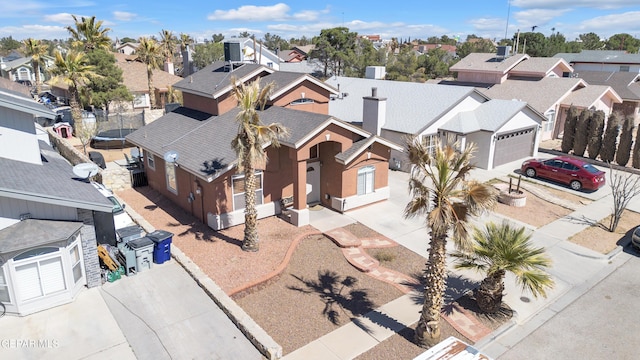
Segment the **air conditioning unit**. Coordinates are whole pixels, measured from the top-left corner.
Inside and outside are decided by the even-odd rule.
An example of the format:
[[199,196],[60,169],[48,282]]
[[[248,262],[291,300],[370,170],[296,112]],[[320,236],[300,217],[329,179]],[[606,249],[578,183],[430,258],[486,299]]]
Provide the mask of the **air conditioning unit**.
[[241,47],[239,42],[224,42],[224,53],[225,61],[230,62],[243,62]]
[[511,46],[497,46],[497,51],[496,55],[499,57],[506,57],[510,56],[511,50]]

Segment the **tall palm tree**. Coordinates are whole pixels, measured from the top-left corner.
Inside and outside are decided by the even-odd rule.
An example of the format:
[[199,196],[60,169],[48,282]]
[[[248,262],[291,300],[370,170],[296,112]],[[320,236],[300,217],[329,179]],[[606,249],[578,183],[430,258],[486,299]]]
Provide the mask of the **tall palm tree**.
[[102,28],[103,21],[97,21],[95,16],[85,18],[82,16],[80,22],[75,15],[72,15],[75,23],[73,27],[68,25],[66,28],[71,35],[73,41],[72,45],[78,49],[82,48],[86,52],[92,51],[93,49],[100,48],[107,50],[111,50],[112,43],[107,34],[112,29],[108,28]]
[[54,65],[50,71],[54,76],[51,80],[52,83],[62,82],[69,87],[70,97],[70,104],[74,126],[78,127],[83,125],[82,120],[82,112],[79,88],[89,82],[91,77],[101,77],[94,71],[95,67],[87,63],[86,53],[82,52],[69,51],[64,57],[60,52],[56,51]]
[[32,66],[35,76],[35,81],[37,94],[41,94],[41,90],[40,67],[41,63],[44,57],[48,52],[48,46],[40,41],[32,38],[27,39],[23,40],[23,45],[25,52],[27,56],[31,56],[31,60]]
[[185,33],[180,33],[178,42],[179,40],[180,47],[182,52],[186,51],[188,46],[192,44],[193,44],[193,38],[189,35]]
[[264,108],[274,87],[272,82],[261,88],[259,79],[247,84],[243,83],[239,84],[236,79],[232,78],[232,92],[238,101],[239,112],[236,117],[239,126],[238,133],[232,141],[232,145],[237,155],[237,163],[238,171],[244,173],[245,207],[245,227],[242,247],[243,251],[259,251],[259,242],[257,230],[257,216],[255,192],[256,188],[256,167],[265,163],[267,159],[265,148],[268,144],[278,147],[280,138],[288,135],[288,129],[279,123],[263,124],[260,119],[260,113]]
[[491,222],[485,225],[483,230],[476,228],[473,235],[474,243],[471,251],[452,254],[457,258],[456,268],[463,269],[472,269],[483,272],[486,274],[476,294],[476,298],[479,308],[486,313],[496,313],[500,308],[504,290],[504,278],[507,271],[513,273],[523,290],[528,290],[536,297],[541,296],[546,297],[546,290],[554,287],[554,282],[545,269],[551,265],[551,260],[545,255],[543,247],[534,247],[531,241],[531,235],[526,235],[524,226],[520,228],[512,227],[508,222],[497,225]]
[[153,88],[153,70],[159,69],[162,61],[162,51],[160,45],[154,40],[150,38],[142,37],[139,40],[139,45],[136,51],[138,61],[143,62],[147,66],[148,85],[151,109],[155,108],[155,98]]
[[172,31],[167,30],[163,29],[160,33],[160,38],[159,42],[164,59],[164,70],[172,74],[174,73],[173,60],[173,55],[178,42],[177,38]]
[[425,273],[424,303],[420,318],[415,330],[415,343],[422,347],[430,347],[440,342],[440,315],[443,304],[446,284],[446,244],[450,235],[458,248],[465,249],[470,247],[470,236],[469,223],[470,217],[478,215],[495,205],[496,194],[490,186],[466,179],[474,166],[469,163],[475,148],[472,144],[461,151],[457,149],[457,144],[448,143],[442,146],[438,142],[435,151],[418,138],[410,138],[407,142],[409,160],[413,166],[409,181],[409,189],[412,197],[404,212],[406,218],[426,214],[426,223],[431,237]]

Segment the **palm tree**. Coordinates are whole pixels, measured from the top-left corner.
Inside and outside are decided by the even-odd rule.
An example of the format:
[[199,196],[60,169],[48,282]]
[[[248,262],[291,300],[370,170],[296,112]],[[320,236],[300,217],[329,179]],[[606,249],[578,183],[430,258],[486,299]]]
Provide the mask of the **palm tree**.
[[181,51],[182,52],[186,51],[188,46],[192,44],[193,44],[193,38],[189,35],[184,33],[180,33],[179,37],[179,41],[178,39],[180,45]]
[[27,56],[31,56],[31,61],[33,70],[35,75],[35,79],[37,95],[41,93],[41,85],[42,87],[40,76],[40,65],[44,57],[48,51],[48,46],[40,41],[32,38],[27,39],[23,40],[23,44],[25,52]]
[[[89,82],[91,77],[101,77],[94,71],[95,67],[87,63],[86,53],[81,52],[69,51],[64,57],[60,52],[56,51],[54,65],[51,69],[51,73],[55,76],[50,80],[54,84],[60,81],[69,87],[70,97],[70,105],[75,128],[83,125],[82,118],[82,112],[79,88]],[[83,143],[83,146],[87,145]]]
[[243,251],[259,251],[259,242],[257,230],[257,216],[255,192],[256,188],[256,179],[255,172],[257,166],[266,163],[267,157],[264,148],[269,144],[278,147],[280,138],[288,135],[288,129],[278,123],[272,123],[266,126],[261,122],[259,112],[263,110],[274,87],[272,82],[261,88],[259,78],[248,85],[244,83],[238,84],[236,79],[232,77],[232,93],[237,99],[240,110],[236,117],[239,125],[238,132],[231,144],[235,151],[238,159],[237,163],[238,171],[244,173],[245,205],[245,227],[242,247]]
[[159,69],[162,59],[162,52],[161,48],[157,42],[151,38],[141,37],[139,40],[139,45],[136,51],[138,61],[145,63],[147,68],[148,84],[151,109],[155,108],[155,98],[153,88],[153,70]]
[[178,40],[172,31],[166,30],[163,29],[160,33],[160,40],[159,42],[166,66],[165,65],[165,70],[173,74],[173,67],[172,62],[173,54],[177,44],[178,44]]
[[495,313],[500,309],[504,290],[504,278],[507,271],[514,274],[517,282],[521,285],[523,290],[528,290],[536,297],[541,296],[546,297],[546,290],[554,287],[554,282],[544,268],[550,267],[551,261],[544,253],[544,247],[535,248],[531,242],[531,235],[525,235],[525,227],[517,228],[513,227],[508,223],[497,225],[491,222],[482,230],[476,228],[473,235],[474,243],[470,252],[458,252],[453,255],[457,258],[456,268],[463,269],[474,269],[485,273],[486,275],[476,293],[476,300],[480,309],[487,313]]
[[490,186],[466,179],[474,166],[469,163],[475,147],[471,145],[461,151],[457,149],[457,144],[437,145],[435,151],[418,138],[411,138],[407,142],[409,160],[413,167],[410,175],[409,184],[411,199],[404,210],[405,218],[426,214],[426,223],[431,237],[425,273],[424,305],[416,328],[414,341],[421,347],[430,347],[440,342],[440,315],[444,301],[444,294],[446,286],[446,244],[450,235],[458,248],[465,249],[470,247],[470,239],[469,221],[471,216],[476,216],[495,205],[496,194]]
[[107,34],[111,29],[109,28],[102,28],[103,21],[96,21],[95,15],[89,18],[81,17],[80,22],[75,15],[72,15],[75,23],[75,28],[71,26],[66,27],[67,31],[71,34],[73,47],[82,48],[86,52],[92,51],[93,49],[100,48],[107,50],[111,50],[112,43]]

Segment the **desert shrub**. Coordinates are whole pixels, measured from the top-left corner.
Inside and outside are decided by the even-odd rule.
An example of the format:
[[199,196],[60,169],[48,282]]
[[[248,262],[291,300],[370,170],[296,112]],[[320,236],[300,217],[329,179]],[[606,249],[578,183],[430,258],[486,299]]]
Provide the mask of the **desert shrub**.
[[569,153],[573,148],[575,136],[576,126],[577,121],[579,113],[577,109],[573,106],[571,106],[568,111],[567,116],[565,120],[561,145],[561,151],[565,153]]
[[588,142],[589,138],[589,126],[592,112],[588,109],[584,109],[580,114],[576,126],[576,130],[573,148],[573,153],[578,156],[583,156],[587,147]]
[[621,131],[619,144],[617,148],[616,157],[616,163],[621,166],[626,166],[630,158],[630,153],[632,145],[633,139],[634,120],[632,116],[627,116],[623,121],[622,131]]
[[602,138],[604,130],[605,117],[605,113],[599,109],[598,111],[593,112],[589,125],[589,136],[587,150],[589,158],[596,159],[600,152],[602,144]]
[[381,250],[374,255],[375,259],[382,263],[385,262],[390,262],[394,260],[395,260],[395,254],[389,251],[383,250]]
[[600,159],[606,162],[610,162],[614,160],[618,141],[618,137],[620,132],[621,123],[620,116],[616,113],[612,113],[609,117],[607,121],[606,129],[604,135],[602,145],[600,151]]

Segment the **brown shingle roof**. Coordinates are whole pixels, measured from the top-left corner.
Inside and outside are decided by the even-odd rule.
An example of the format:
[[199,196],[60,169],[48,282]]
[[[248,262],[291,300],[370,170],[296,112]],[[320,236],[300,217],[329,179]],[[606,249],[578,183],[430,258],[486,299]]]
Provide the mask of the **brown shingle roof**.
[[517,54],[504,59],[495,57],[497,56],[492,53],[471,53],[456,64],[450,67],[450,71],[454,72],[467,71],[497,72],[503,74],[508,72],[512,68],[520,62],[529,58],[529,56],[525,54]]
[[516,65],[509,73],[514,75],[521,74],[536,74],[541,76],[541,77],[545,76],[549,73],[556,67],[560,64],[564,72],[571,72],[572,70],[569,64],[561,58],[552,58],[532,57],[521,62]]
[[576,78],[554,78],[546,77],[539,80],[508,80],[501,84],[495,85],[488,89],[482,90],[489,98],[510,100],[515,99],[527,102],[532,107],[537,111],[543,114],[565,98],[573,91],[577,88],[587,86],[583,80]]
[[562,101],[563,104],[575,106],[579,108],[589,108],[595,104],[600,99],[604,97],[609,93],[610,97],[618,98],[613,101],[617,103],[623,102],[621,100],[609,86],[599,85],[591,85],[574,91]]

